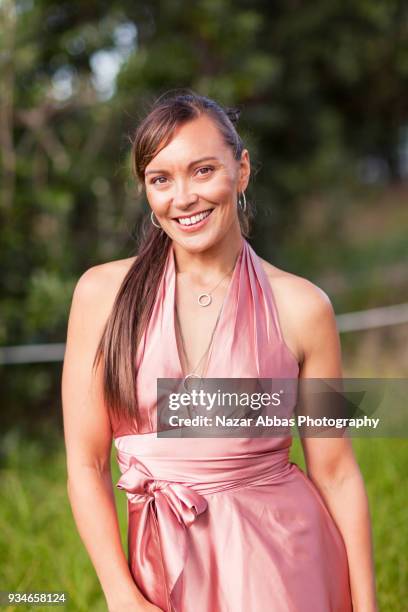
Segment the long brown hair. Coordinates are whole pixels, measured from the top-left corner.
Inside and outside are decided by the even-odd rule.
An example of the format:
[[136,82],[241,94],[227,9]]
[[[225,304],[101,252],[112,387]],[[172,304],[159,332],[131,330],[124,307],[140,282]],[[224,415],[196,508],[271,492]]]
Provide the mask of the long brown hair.
[[[104,328],[94,359],[94,368],[103,357],[103,397],[110,413],[120,418],[137,420],[138,411],[136,385],[137,381],[136,354],[138,345],[153,308],[171,241],[170,237],[161,229],[156,227],[151,223],[149,214],[144,220],[138,241],[137,256],[127,273],[116,296],[112,310]],[[197,94],[189,89],[164,94],[155,100],[149,112],[137,127],[132,143],[131,155],[132,163],[132,172],[143,187],[145,168],[153,158],[171,139],[177,127],[204,114],[212,118],[219,129],[227,145],[231,147],[235,160],[240,160],[244,145],[235,127],[241,111],[237,108],[224,108],[212,99]],[[244,236],[249,237],[251,216],[250,204],[248,202],[245,213],[238,207],[241,231]]]

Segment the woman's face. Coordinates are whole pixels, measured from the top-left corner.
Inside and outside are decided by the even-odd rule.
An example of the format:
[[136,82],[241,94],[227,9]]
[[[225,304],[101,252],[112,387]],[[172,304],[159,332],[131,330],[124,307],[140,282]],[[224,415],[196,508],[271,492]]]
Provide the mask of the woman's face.
[[244,150],[240,161],[235,160],[231,148],[225,144],[217,125],[205,114],[177,128],[170,142],[150,161],[145,170],[145,185],[147,198],[157,220],[169,237],[188,250],[199,251],[208,248],[230,232],[240,231],[237,210],[237,201],[238,193],[245,190],[248,184],[250,169],[248,151]]

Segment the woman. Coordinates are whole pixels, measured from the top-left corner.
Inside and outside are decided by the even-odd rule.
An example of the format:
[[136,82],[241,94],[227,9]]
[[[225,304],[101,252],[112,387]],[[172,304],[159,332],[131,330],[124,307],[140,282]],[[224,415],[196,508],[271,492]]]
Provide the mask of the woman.
[[[69,320],[62,383],[69,497],[78,529],[94,565],[111,612],[131,610],[161,610],[181,612],[375,612],[376,606],[369,508],[362,478],[348,438],[302,438],[308,475],[288,459],[292,437],[202,438],[171,439],[156,435],[157,379],[223,378],[341,378],[340,345],[331,302],[323,291],[307,280],[279,269],[259,257],[248,243],[249,209],[245,196],[250,174],[249,156],[235,127],[239,114],[193,92],[178,92],[159,98],[136,131],[132,149],[133,170],[145,189],[151,209],[150,224],[135,257],[95,266],[83,273],[75,288]],[[128,560],[122,551],[110,471],[110,453],[113,437],[122,474],[117,486],[126,492],[128,504]]]

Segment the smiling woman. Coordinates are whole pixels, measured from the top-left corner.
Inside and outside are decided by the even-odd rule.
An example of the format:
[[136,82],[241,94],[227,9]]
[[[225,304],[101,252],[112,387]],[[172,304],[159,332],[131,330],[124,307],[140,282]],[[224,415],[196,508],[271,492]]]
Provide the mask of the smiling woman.
[[[250,168],[248,151],[238,142],[238,159],[213,119],[205,113],[174,129],[171,142],[160,143],[154,159],[147,164],[144,171],[146,194],[154,215],[164,232],[173,239],[180,239],[186,248],[189,243],[200,250],[217,240],[232,226],[232,232],[237,242],[242,234],[236,210],[236,205],[240,193],[245,191],[248,181]],[[189,238],[184,241],[184,234]],[[204,151],[208,154],[200,155]]]
[[[308,476],[289,457],[292,436],[270,437],[202,437],[196,434],[174,438],[157,435],[157,379],[178,379],[188,391],[193,378],[288,379],[302,377],[341,377],[340,350],[333,312],[327,296],[310,282],[283,271],[260,259],[247,240],[252,212],[244,197],[250,174],[250,159],[236,128],[238,113],[191,91],[160,97],[136,130],[132,148],[133,171],[146,192],[151,211],[136,257],[96,266],[84,273],[76,286],[70,316],[63,371],[63,402],[70,498],[78,526],[104,589],[110,612],[133,610],[163,610],[167,612],[236,612],[267,610],[278,612],[376,612],[367,499],[349,440],[341,438],[303,440]],[[108,465],[113,436],[121,475],[117,487],[125,491],[128,504],[128,559],[122,551]],[[289,417],[296,406],[288,405]]]

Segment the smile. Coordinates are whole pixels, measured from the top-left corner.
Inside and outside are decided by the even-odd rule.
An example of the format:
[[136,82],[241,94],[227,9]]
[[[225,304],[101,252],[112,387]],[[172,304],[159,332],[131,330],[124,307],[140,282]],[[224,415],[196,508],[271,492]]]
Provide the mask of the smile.
[[197,224],[204,220],[204,219],[210,215],[213,209],[208,209],[208,210],[197,213],[192,215],[188,217],[182,217],[176,218],[176,221],[180,224],[184,226],[189,226]]

